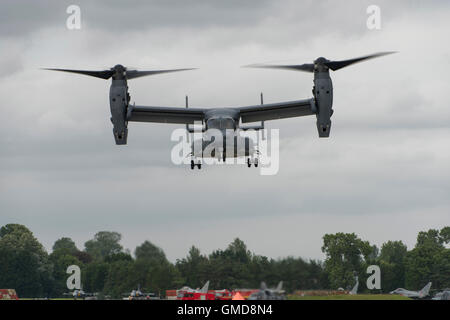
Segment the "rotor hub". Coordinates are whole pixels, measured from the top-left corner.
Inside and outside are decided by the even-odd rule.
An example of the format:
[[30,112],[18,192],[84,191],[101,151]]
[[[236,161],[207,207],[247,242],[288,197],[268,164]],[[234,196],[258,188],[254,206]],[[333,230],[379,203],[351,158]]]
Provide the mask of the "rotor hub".
[[317,72],[324,72],[329,70],[328,66],[326,65],[329,60],[323,57],[318,57],[314,62],[314,71]]
[[126,68],[122,65],[118,64],[111,68],[112,71],[114,71],[113,78],[113,79],[118,80],[125,79],[126,75]]
[[323,57],[321,57],[317,58],[314,62],[316,64],[323,64],[329,61],[327,60],[329,59],[327,59]]

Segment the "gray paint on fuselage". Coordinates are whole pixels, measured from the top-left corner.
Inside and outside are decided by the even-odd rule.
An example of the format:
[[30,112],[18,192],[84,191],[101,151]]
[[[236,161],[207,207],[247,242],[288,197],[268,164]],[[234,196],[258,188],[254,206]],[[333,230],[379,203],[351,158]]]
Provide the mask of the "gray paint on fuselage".
[[[255,156],[255,151],[254,142],[249,138],[240,136],[239,124],[240,114],[240,110],[233,108],[218,108],[205,111],[205,121],[207,130],[211,129],[220,131],[222,135],[222,141],[216,141],[208,136],[208,130],[205,134],[206,136],[206,140],[195,140],[192,144],[192,151],[200,148],[194,148],[194,144],[201,145],[203,152],[206,148],[213,149],[212,154],[199,154],[194,152],[194,156],[199,157],[199,156],[217,158],[222,156],[214,151],[226,152],[227,157],[233,157],[235,158],[245,156]],[[226,119],[233,120],[234,124],[233,128],[225,128],[215,125],[214,122],[208,120],[224,120]],[[227,145],[230,146],[230,140],[234,150],[227,150]],[[220,125],[221,121],[216,122]]]

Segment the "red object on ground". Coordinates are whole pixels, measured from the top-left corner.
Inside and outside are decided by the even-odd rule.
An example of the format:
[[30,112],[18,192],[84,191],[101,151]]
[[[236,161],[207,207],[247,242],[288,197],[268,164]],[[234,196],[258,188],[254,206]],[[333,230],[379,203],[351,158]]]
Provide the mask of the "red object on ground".
[[0,289],[0,300],[19,300],[19,299],[15,290],[13,289]]
[[207,293],[185,292],[187,293],[184,293],[180,300],[215,300],[215,294]]
[[259,291],[259,289],[237,289],[233,291],[235,293],[239,292],[243,298],[247,300],[251,294]]
[[239,293],[241,292],[237,292],[233,297],[232,300],[245,300],[241,294]]
[[166,290],[166,298],[169,300],[176,300],[177,298],[177,291],[179,290]]
[[211,293],[215,295],[217,301],[218,300],[231,300],[233,295],[231,294],[233,293],[226,289],[222,289],[224,290],[209,290],[208,293]]

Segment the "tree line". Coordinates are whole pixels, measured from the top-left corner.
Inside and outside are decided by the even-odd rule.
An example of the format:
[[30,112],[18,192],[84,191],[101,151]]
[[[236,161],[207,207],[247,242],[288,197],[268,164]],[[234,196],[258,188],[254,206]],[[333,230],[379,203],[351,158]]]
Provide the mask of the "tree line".
[[431,280],[434,288],[450,288],[450,249],[446,247],[450,240],[450,226],[439,230],[432,229],[418,233],[416,246],[409,251],[402,241],[388,241],[379,248],[361,239],[354,233],[324,234],[322,251],[325,255],[325,261],[307,260],[297,257],[274,259],[252,253],[241,239],[235,239],[224,249],[218,249],[208,255],[202,254],[198,248],[192,246],[186,256],[173,263],[168,260],[163,250],[149,241],[137,246],[132,254],[121,246],[121,233],[102,231],[95,234],[94,238],[85,242],[83,250],[78,249],[72,239],[66,237],[56,240],[49,255],[28,228],[18,224],[8,224],[0,228],[0,288],[15,288],[20,297],[59,297],[68,292],[66,285],[67,276],[66,271],[69,265],[78,265],[81,269],[83,290],[119,298],[140,286],[142,291],[165,295],[165,290],[179,288],[186,285],[195,288],[200,287],[209,279],[211,289],[259,288],[261,280],[274,287],[279,281],[283,281],[286,292],[291,293],[296,290],[349,289],[355,284],[355,274],[359,276],[360,292],[369,292],[364,285],[367,278],[366,270],[369,265],[379,265],[381,270],[381,292],[385,293],[401,286],[416,290],[420,289]]

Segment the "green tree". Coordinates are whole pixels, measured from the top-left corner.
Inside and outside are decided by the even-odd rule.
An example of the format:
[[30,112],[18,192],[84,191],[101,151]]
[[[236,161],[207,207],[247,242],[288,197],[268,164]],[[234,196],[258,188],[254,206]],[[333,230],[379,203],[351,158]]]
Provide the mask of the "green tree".
[[150,263],[147,268],[146,277],[143,288],[150,291],[150,292],[154,292],[164,297],[166,290],[171,289],[178,288],[182,285],[181,281],[181,276],[178,270],[169,262],[165,262],[161,264]]
[[449,244],[450,242],[450,226],[448,226],[441,229],[440,234],[441,241],[445,244]]
[[73,253],[74,258],[75,257],[84,264],[88,264],[93,261],[93,259],[91,255],[86,252],[82,251],[77,251]]
[[135,251],[136,260],[133,266],[133,272],[136,276],[134,278],[136,286],[141,284],[142,290],[147,290],[164,295],[166,290],[176,288],[181,282],[181,277],[179,272],[167,259],[163,250],[147,240],[145,242],[136,248]]
[[244,242],[237,238],[224,250],[216,250],[209,255],[209,259],[208,274],[211,281],[211,286],[213,287],[229,289],[247,287],[251,285],[250,263],[252,259],[253,255],[247,248]]
[[381,287],[383,292],[389,292],[397,288],[405,286],[405,259],[407,255],[407,247],[403,242],[399,241],[388,241],[382,245],[380,255],[377,262],[380,267],[381,271]]
[[326,253],[325,270],[328,274],[328,278],[333,289],[336,289],[340,287],[349,288],[355,284],[354,273],[355,272],[359,275],[363,275],[365,263],[374,258],[374,247],[370,245],[367,241],[363,241],[357,237],[355,233],[338,233],[334,234],[326,234],[323,238],[322,252]]
[[53,291],[56,296],[61,296],[69,291],[67,287],[67,278],[70,276],[66,272],[69,265],[76,265],[82,268],[83,266],[82,262],[78,260],[75,256],[71,255],[68,248],[63,247],[53,251],[49,256],[49,259],[53,266],[53,277],[55,281]]
[[113,263],[117,261],[133,261],[133,260],[132,256],[128,253],[124,252],[118,252],[120,253],[113,254],[106,257],[104,261],[107,263]]
[[29,229],[22,225],[16,224],[8,224],[0,228],[0,256],[1,260],[0,267],[0,287],[7,288],[14,288],[21,297],[44,297],[51,296],[53,288],[52,266],[49,262],[47,253]]
[[420,232],[417,237],[417,242],[415,248],[408,252],[405,261],[405,283],[407,287],[414,288],[421,288],[430,281],[433,283],[433,287],[440,288],[450,287],[450,249],[446,248],[444,244],[448,243],[448,226],[440,230],[431,229],[426,232]]
[[73,240],[67,237],[63,237],[55,241],[55,242],[52,249],[53,251],[60,250],[66,250],[71,253],[77,252],[78,250]]
[[311,280],[307,262],[300,258],[288,257],[287,258],[281,259],[275,262],[275,271],[273,275],[266,281],[268,285],[275,287],[279,281],[283,280],[284,289],[288,292],[292,292],[298,289],[311,288]]
[[134,275],[134,260],[122,259],[118,260],[115,260],[110,263],[108,273],[106,278],[103,292],[113,298],[121,298],[128,295],[132,290],[137,289],[136,281]]
[[281,280],[278,274],[277,265],[276,261],[272,259],[269,260],[267,257],[259,255],[253,255],[249,265],[248,266],[248,287],[253,288],[259,288],[262,281],[273,283]]
[[3,245],[12,247],[18,250],[24,250],[32,252],[36,254],[43,259],[47,254],[44,248],[34,236],[30,230],[24,226],[19,224],[8,224],[0,228],[0,238]]
[[145,260],[152,263],[163,263],[167,262],[167,260],[164,251],[160,248],[148,241],[146,241],[143,243],[135,249],[135,255],[137,260]]
[[91,255],[94,259],[99,260],[104,260],[107,256],[121,252],[123,248],[119,243],[121,239],[121,234],[117,232],[102,231],[95,234],[94,239],[90,240],[85,243],[85,252]]
[[185,284],[189,286],[194,288],[199,287],[208,280],[207,277],[207,270],[209,262],[206,256],[201,255],[200,250],[193,245],[190,249],[187,257],[180,260],[177,260],[176,265],[181,277],[183,277]]
[[247,263],[251,260],[252,254],[248,249],[247,251],[247,247],[243,241],[238,238],[236,238],[228,247],[225,251],[225,254],[232,259],[237,262],[243,263],[243,264]]
[[110,264],[102,261],[96,261],[87,265],[82,272],[82,279],[83,289],[88,292],[104,292],[105,285],[108,275],[110,271]]

